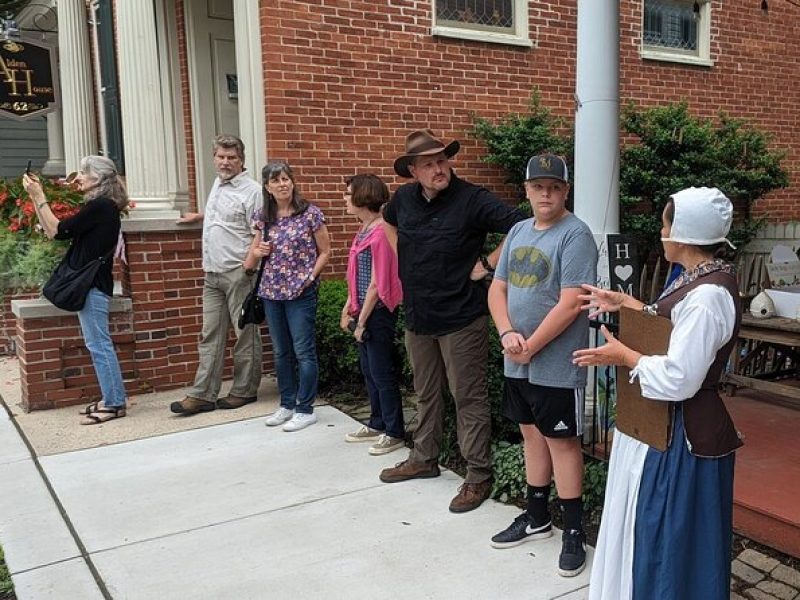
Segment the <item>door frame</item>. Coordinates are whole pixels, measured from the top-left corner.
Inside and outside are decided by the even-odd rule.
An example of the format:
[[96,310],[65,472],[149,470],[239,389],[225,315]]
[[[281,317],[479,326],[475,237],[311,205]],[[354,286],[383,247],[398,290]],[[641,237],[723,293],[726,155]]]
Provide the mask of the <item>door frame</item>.
[[[200,18],[206,19],[207,2],[184,2],[187,57],[192,128],[191,134],[194,147],[195,184],[197,209],[202,212],[213,183],[214,171],[211,150],[215,133],[204,125],[203,112],[201,105],[205,106],[208,102],[208,91],[212,90],[213,65],[205,65],[203,61],[198,60],[200,43],[198,37],[209,34],[204,28],[201,32],[198,26]],[[233,1],[231,0],[231,12],[233,12]]]

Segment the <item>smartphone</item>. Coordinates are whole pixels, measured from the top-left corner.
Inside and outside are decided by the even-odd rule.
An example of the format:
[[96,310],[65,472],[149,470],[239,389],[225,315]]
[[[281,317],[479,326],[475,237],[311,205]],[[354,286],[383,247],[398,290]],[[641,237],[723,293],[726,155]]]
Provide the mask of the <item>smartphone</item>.
[[29,159],[27,163],[26,171],[24,172],[28,175],[31,175],[31,166],[32,160]]

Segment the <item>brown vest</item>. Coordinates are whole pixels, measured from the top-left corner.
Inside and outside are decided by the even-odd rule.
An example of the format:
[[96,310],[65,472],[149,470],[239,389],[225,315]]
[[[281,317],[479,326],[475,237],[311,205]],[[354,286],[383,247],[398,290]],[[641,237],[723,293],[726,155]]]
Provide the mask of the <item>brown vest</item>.
[[731,453],[743,444],[718,392],[718,384],[724,368],[738,339],[738,332],[741,319],[741,305],[736,278],[732,275],[719,270],[699,277],[694,281],[683,286],[657,302],[657,311],[660,316],[670,318],[673,307],[697,286],[705,284],[715,284],[724,287],[733,297],[736,310],[736,317],[734,331],[729,341],[719,349],[699,391],[691,398],[679,403],[683,410],[684,424],[689,451],[695,456],[704,457],[719,457]]

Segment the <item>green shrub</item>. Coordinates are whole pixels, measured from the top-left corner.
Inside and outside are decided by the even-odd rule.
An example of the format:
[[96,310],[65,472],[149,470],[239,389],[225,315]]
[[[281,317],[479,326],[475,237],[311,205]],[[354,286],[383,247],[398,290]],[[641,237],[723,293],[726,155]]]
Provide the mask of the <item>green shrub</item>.
[[513,444],[505,441],[500,441],[492,444],[492,454],[493,474],[494,478],[491,496],[502,502],[520,501],[526,498],[527,485],[524,464],[524,457],[522,443]]
[[10,595],[13,591],[13,584],[9,573],[4,561],[4,556],[2,548],[0,546],[0,596],[5,597],[6,594]]
[[[736,205],[736,217],[729,237],[738,248],[747,243],[763,224],[763,220],[751,218],[751,205],[770,191],[788,185],[788,176],[780,166],[786,152],[770,148],[771,136],[742,120],[721,113],[715,120],[692,116],[685,102],[641,109],[631,103],[622,111],[621,130],[627,140],[620,152],[620,231],[637,237],[640,257],[646,262],[654,252],[660,252],[661,211],[670,194],[690,186],[714,186],[722,190]],[[534,92],[527,115],[511,113],[495,122],[475,116],[471,133],[488,147],[483,162],[505,169],[506,182],[521,186],[527,159],[533,154],[548,151],[564,155],[571,163],[573,141],[569,126],[542,107],[538,93]]]
[[50,276],[66,250],[69,242],[49,240],[41,235],[25,237],[0,226],[0,289],[5,290],[12,289],[23,289],[40,287]]
[[584,507],[584,512],[589,514],[591,519],[595,522],[599,522],[602,511],[608,472],[608,462],[591,459],[585,465],[582,496]]
[[[492,497],[502,502],[511,502],[522,504],[526,501],[527,485],[524,464],[523,444],[499,441],[492,444],[493,482]],[[582,497],[584,505],[584,511],[594,522],[599,522],[599,515],[602,511],[607,478],[608,466],[606,462],[591,459],[587,459],[584,472]],[[551,501],[557,498],[555,486],[551,490]]]
[[359,367],[358,351],[352,335],[341,330],[340,325],[341,310],[347,298],[347,286],[345,280],[324,280],[320,283],[318,301],[316,326],[319,363],[319,382],[320,390],[325,393],[336,392],[348,392],[363,386],[363,380]]
[[690,186],[716,186],[736,203],[739,210],[729,237],[738,248],[751,240],[763,222],[750,217],[751,204],[774,189],[788,185],[787,173],[779,166],[786,153],[769,149],[771,136],[739,120],[720,113],[717,121],[692,116],[685,102],[642,109],[630,103],[623,111],[621,125],[624,132],[635,139],[621,150],[620,176],[621,232],[635,235],[639,239],[640,255],[646,259],[652,252],[661,252],[660,235],[662,209],[670,194]]
[[528,114],[508,114],[496,123],[481,117],[473,117],[472,135],[486,144],[488,152],[482,160],[490,165],[502,167],[506,173],[506,182],[518,186],[520,190],[520,199],[525,199],[522,190],[527,162],[532,155],[543,152],[549,152],[564,156],[571,162],[573,144],[572,139],[568,132],[569,128],[563,120],[552,116],[549,110],[542,105],[538,91],[534,91],[531,97]]

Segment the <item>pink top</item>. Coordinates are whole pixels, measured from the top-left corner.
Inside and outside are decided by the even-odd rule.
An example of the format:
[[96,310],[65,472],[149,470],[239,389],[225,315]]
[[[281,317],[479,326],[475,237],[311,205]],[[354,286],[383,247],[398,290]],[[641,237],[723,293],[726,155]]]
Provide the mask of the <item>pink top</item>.
[[353,316],[357,315],[360,310],[358,302],[357,283],[357,255],[369,246],[372,254],[372,266],[379,298],[390,311],[394,311],[402,300],[402,289],[398,274],[398,268],[397,257],[386,236],[382,225],[376,225],[367,236],[360,241],[356,235],[349,252],[347,271],[347,280],[350,303],[348,313]]

